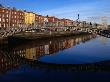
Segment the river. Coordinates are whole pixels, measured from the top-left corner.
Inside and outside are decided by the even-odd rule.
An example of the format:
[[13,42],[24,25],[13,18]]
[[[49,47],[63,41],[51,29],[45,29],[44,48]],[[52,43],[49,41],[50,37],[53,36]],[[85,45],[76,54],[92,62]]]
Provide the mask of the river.
[[10,42],[7,44],[1,44],[0,49],[0,82],[21,82],[19,81],[28,82],[42,82],[40,81],[54,82],[58,81],[65,82],[84,82],[82,81],[87,82],[110,81],[110,69],[109,71],[110,65],[110,38],[108,38],[101,36],[92,35],[88,34],[90,35],[81,35],[70,37],[66,37],[51,39],[41,40],[37,40],[28,42],[24,42],[19,44],[14,44],[14,42]]

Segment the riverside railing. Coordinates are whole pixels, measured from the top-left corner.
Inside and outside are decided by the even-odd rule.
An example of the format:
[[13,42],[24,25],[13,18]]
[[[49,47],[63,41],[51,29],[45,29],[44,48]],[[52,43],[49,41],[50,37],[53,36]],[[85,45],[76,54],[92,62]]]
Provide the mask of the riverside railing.
[[14,28],[1,29],[0,32],[0,38],[3,38],[14,35],[14,34],[28,30],[34,29],[32,28],[34,27],[29,27],[31,28],[27,27],[16,28],[12,27]]

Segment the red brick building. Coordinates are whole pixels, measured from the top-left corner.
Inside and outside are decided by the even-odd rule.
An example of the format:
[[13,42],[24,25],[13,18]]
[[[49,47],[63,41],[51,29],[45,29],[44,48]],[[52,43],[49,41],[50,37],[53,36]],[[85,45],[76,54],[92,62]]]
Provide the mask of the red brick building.
[[0,28],[4,28],[4,29],[8,27],[9,27],[9,16],[10,10],[6,8],[2,7],[0,7]]
[[25,20],[24,16],[24,12],[20,10],[17,10],[16,8],[12,8],[14,9],[11,9],[11,15],[10,20],[11,18],[10,23],[10,27],[23,27]]
[[17,10],[17,27],[24,27],[25,23],[24,25],[25,22],[24,11],[20,10]]
[[64,25],[64,20],[63,19],[59,19],[58,24],[59,27],[63,27]]
[[[51,27],[49,28],[54,27],[52,29],[56,27],[62,27],[73,26],[74,24],[72,20],[68,19],[60,19],[54,16],[45,16],[39,15],[35,13],[32,12],[33,14],[26,15],[24,14],[29,12],[25,11],[19,10],[15,8],[8,8],[1,6],[0,7],[0,28],[5,28],[3,29],[8,28],[10,28],[15,27],[13,28],[17,27],[15,28],[19,27],[23,27],[26,26],[26,23],[30,21],[32,21],[30,22],[36,26],[34,27],[38,27],[41,28],[46,26],[47,27]],[[45,25],[45,17],[48,21],[47,21]],[[28,17],[30,17],[26,20],[24,20]],[[29,19],[29,21],[27,20]]]
[[44,19],[45,17],[41,15],[38,15],[36,19],[38,21],[38,25],[39,27],[43,27],[44,25]]
[[54,27],[58,26],[59,19],[53,16],[49,16],[47,17],[48,21],[48,25],[46,25],[50,27]]
[[3,29],[14,27],[23,27],[24,23],[24,12],[20,10],[14,9],[16,8],[11,9],[11,8],[0,7],[0,28],[5,28]]
[[64,26],[73,26],[73,20],[67,19],[61,19],[61,20],[64,24]]
[[38,27],[39,19],[39,15],[37,14],[35,14],[35,26]]

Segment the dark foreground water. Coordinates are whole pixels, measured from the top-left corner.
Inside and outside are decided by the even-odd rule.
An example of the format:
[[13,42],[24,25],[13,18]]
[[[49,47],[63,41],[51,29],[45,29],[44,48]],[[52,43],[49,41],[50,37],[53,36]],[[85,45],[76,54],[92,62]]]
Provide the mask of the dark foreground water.
[[39,40],[28,42],[26,42],[22,44],[15,45],[14,43],[15,41],[5,45],[1,45],[0,48],[0,82],[44,82],[42,81],[51,82],[59,82],[57,81],[66,82],[105,82],[110,82],[110,38],[102,37],[103,36],[87,35],[79,35],[81,36],[70,37],[66,37],[58,38],[51,40]]

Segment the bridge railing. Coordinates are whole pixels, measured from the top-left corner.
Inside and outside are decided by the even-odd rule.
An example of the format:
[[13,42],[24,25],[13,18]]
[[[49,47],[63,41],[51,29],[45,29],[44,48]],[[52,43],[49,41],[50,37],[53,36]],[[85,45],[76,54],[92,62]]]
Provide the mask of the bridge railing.
[[14,34],[28,30],[30,30],[34,28],[32,27],[22,27],[20,28],[14,27],[11,28],[3,29],[0,30],[0,38],[4,38],[10,36],[12,36]]
[[[26,27],[14,27],[0,30],[0,38],[4,38],[10,36],[11,36],[20,32],[23,32],[27,30],[37,29],[34,27],[28,27],[24,26]],[[97,34],[99,29],[95,28],[92,28],[88,27],[86,28],[82,27],[84,28],[79,27],[81,28],[75,27],[70,29],[74,30],[75,30],[83,32],[96,33]],[[71,31],[72,30],[70,30],[70,31]]]

